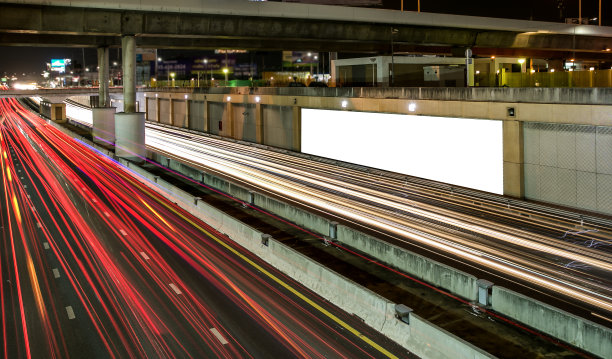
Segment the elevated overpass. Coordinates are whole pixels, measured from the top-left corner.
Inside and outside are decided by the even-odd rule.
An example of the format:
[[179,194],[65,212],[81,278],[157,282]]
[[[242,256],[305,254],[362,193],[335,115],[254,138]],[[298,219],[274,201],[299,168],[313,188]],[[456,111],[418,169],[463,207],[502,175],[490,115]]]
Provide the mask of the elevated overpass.
[[494,52],[500,55],[567,58],[575,56],[592,59],[609,60],[612,56],[612,29],[608,27],[427,13],[403,12],[390,10],[237,0],[219,2],[214,0],[142,1],[106,1],[26,0],[22,1],[3,1],[0,5],[0,45],[53,46],[76,46],[81,47],[120,46],[121,35],[135,35],[137,47],[166,48],[232,48],[274,50],[309,49],[321,51],[389,52],[393,41],[394,51],[462,55],[464,48],[471,48],[475,55]]

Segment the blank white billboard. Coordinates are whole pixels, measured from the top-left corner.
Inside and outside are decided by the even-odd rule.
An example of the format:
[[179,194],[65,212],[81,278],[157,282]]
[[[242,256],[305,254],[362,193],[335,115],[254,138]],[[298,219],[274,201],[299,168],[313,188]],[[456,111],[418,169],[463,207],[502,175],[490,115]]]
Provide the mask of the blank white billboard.
[[362,165],[467,187],[499,194],[503,194],[503,138],[501,121],[489,120],[410,115],[326,110],[302,109],[302,152]]

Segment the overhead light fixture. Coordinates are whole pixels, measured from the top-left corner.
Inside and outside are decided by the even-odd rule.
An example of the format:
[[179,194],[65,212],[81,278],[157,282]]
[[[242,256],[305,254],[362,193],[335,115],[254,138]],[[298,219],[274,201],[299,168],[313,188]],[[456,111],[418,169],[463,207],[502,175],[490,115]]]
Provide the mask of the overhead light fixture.
[[259,103],[260,101],[260,97],[258,96],[255,97],[255,102]]
[[410,112],[414,112],[416,109],[416,105],[415,103],[411,103],[408,105],[408,109]]
[[347,108],[348,104],[348,101],[344,100],[341,102],[342,109],[343,108]]

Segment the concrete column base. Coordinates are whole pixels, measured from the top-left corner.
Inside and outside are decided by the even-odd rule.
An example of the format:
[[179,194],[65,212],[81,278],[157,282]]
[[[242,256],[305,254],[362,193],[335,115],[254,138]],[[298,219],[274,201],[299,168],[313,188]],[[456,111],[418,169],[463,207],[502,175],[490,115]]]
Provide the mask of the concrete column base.
[[92,135],[94,143],[109,145],[115,145],[115,114],[116,108],[112,107],[98,107],[96,108],[92,108],[93,124]]
[[129,113],[123,113],[115,113],[115,155],[118,157],[130,160],[136,162],[143,162],[146,154],[145,139],[145,115],[143,112]]

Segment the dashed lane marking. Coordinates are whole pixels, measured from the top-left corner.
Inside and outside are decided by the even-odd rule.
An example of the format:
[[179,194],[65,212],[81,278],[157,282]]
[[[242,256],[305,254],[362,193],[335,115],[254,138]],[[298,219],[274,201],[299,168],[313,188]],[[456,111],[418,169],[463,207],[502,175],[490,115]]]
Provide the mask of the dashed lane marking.
[[214,328],[210,328],[210,330],[215,337],[219,340],[222,345],[226,345],[230,343],[221,335],[221,334],[217,329],[213,327]]
[[76,317],[73,308],[70,306],[66,306],[68,307],[65,307],[67,314],[69,320],[75,319]]
[[148,255],[144,252],[140,252],[141,255],[145,260],[149,260],[150,259]]
[[55,278],[59,278],[60,277],[60,273],[58,269],[57,268],[53,268],[52,270]]
[[182,293],[180,289],[173,283],[170,283],[169,285],[177,295],[181,295]]

